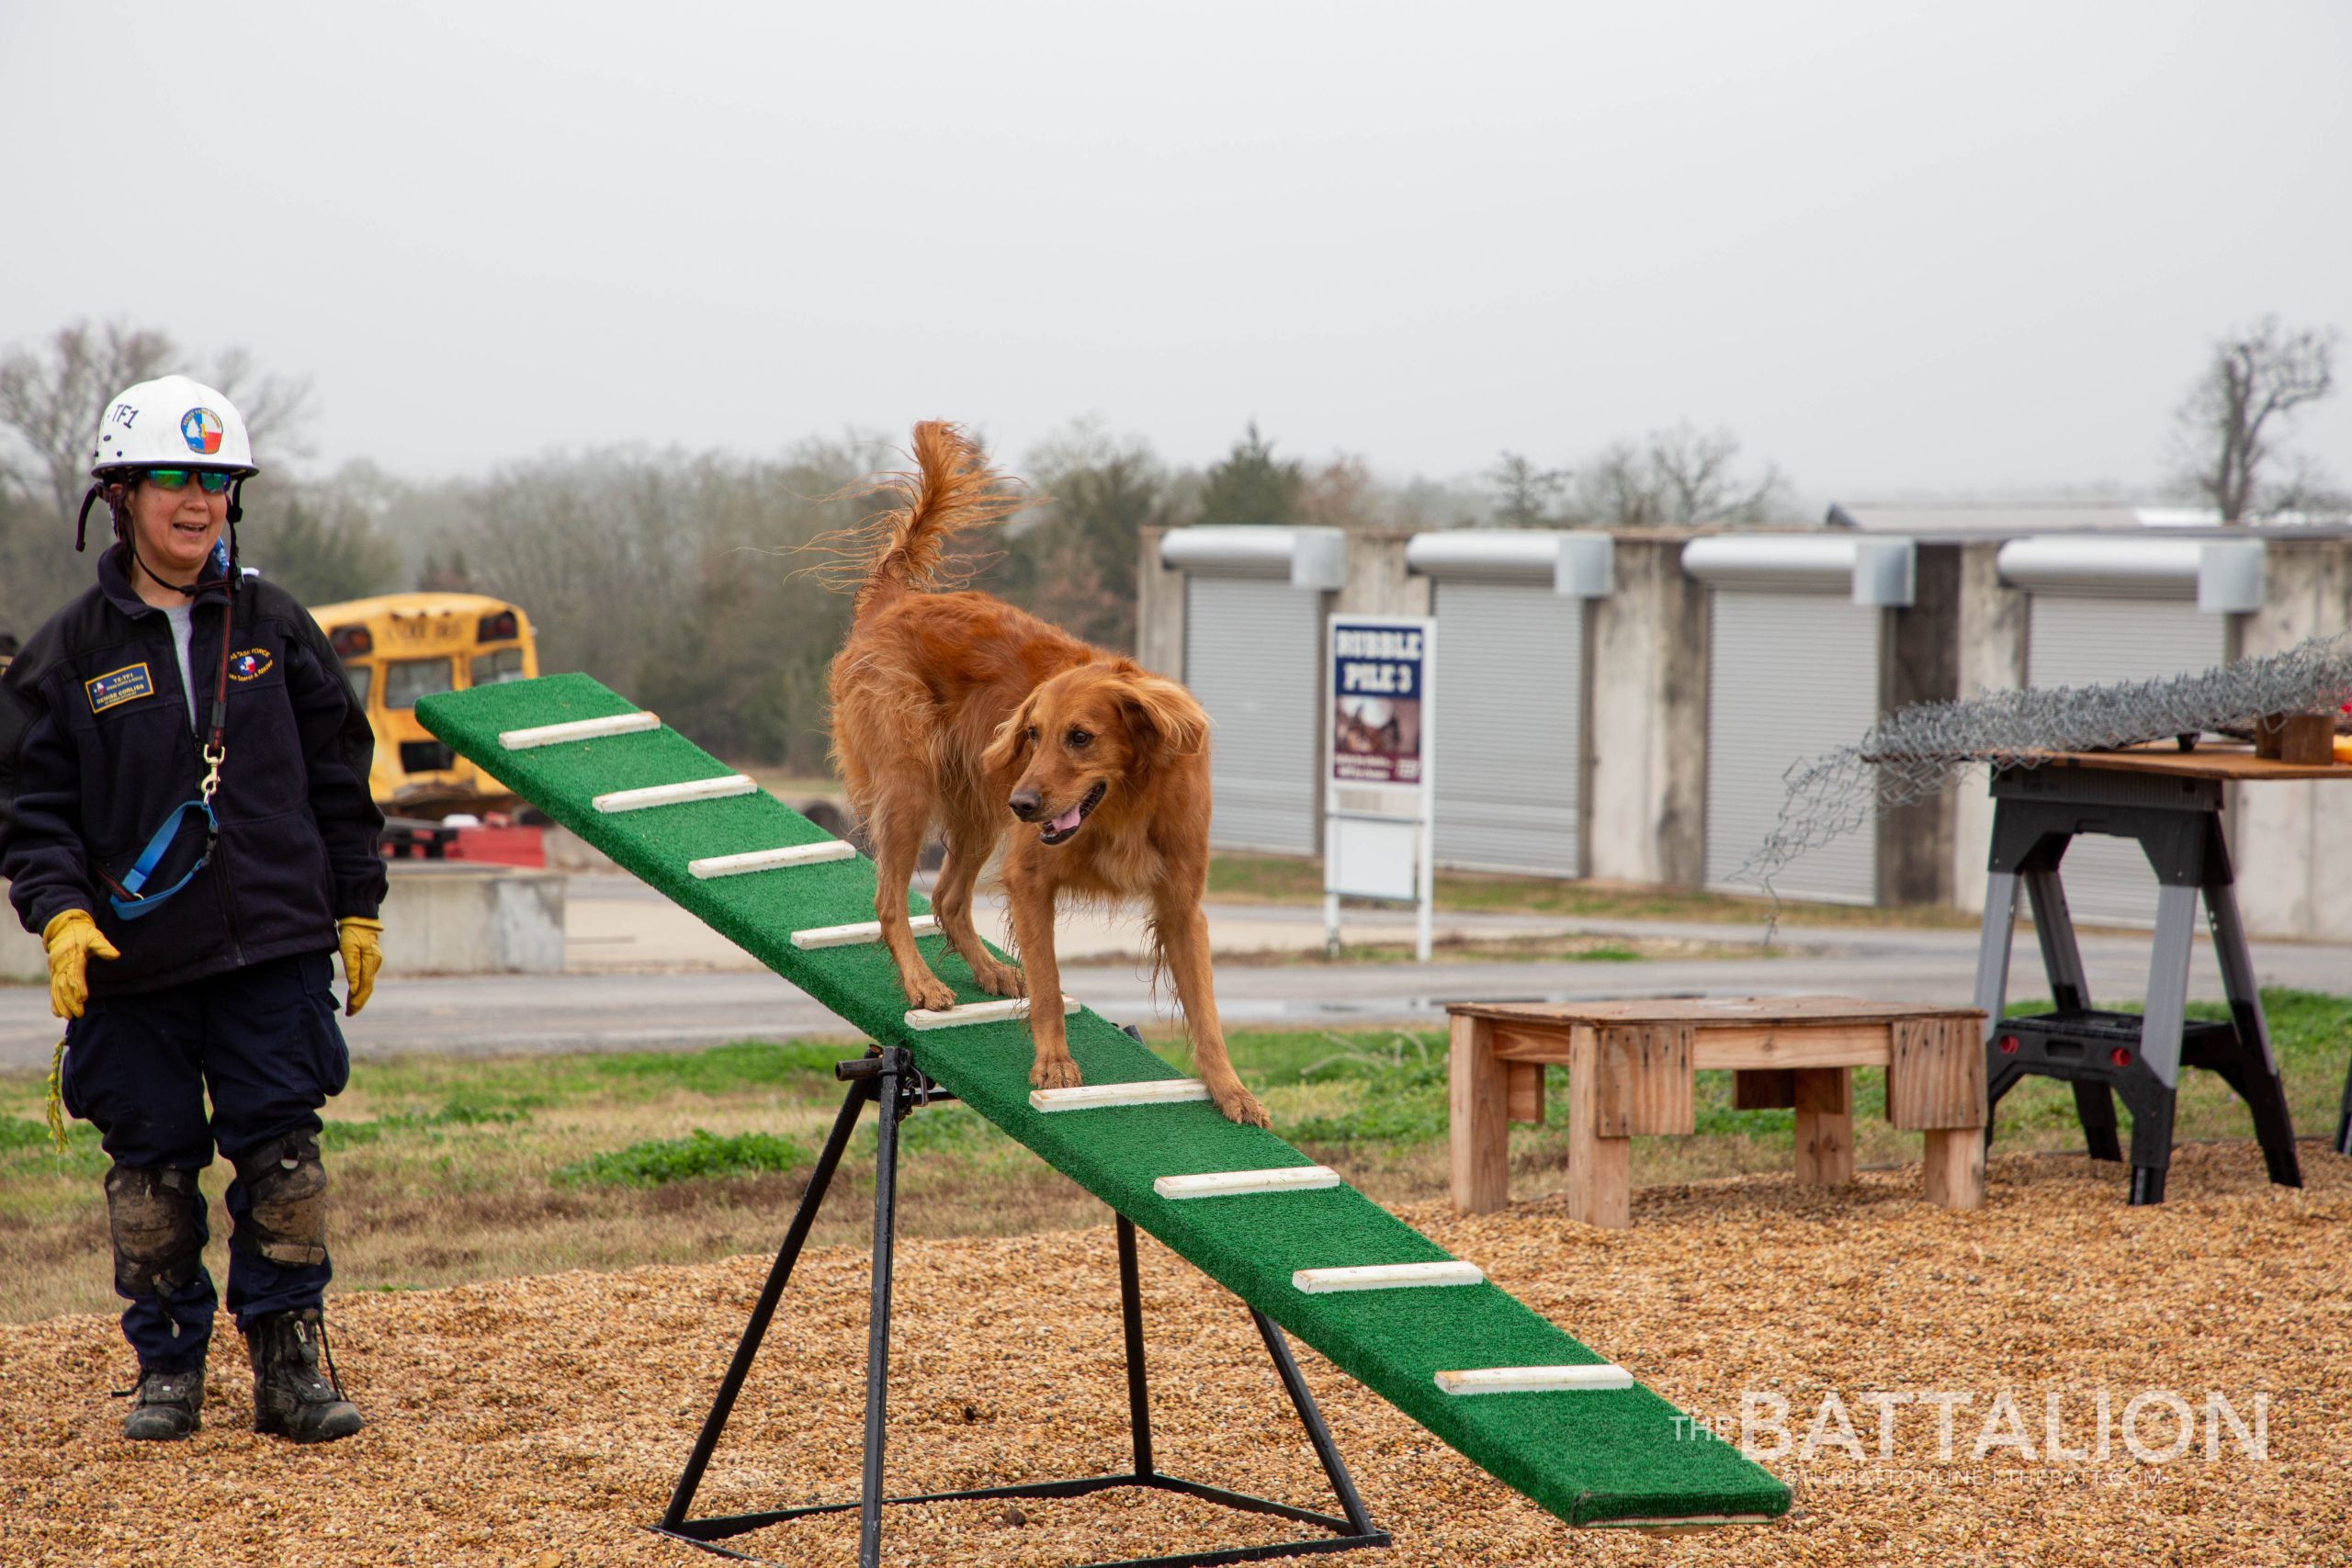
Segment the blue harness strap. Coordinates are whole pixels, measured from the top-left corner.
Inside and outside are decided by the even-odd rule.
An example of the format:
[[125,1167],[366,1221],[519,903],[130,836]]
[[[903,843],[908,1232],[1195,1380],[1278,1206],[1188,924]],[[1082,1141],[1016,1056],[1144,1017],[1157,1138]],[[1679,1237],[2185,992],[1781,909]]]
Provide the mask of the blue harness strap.
[[[153,911],[187,885],[209,863],[212,841],[217,835],[217,820],[209,801],[194,798],[179,806],[164,822],[119,885],[120,894],[109,893],[108,901],[118,918],[128,921]],[[177,837],[183,820],[190,811],[201,811],[206,822],[207,842],[205,852],[188,872],[170,886],[153,894],[142,895],[142,888]]]

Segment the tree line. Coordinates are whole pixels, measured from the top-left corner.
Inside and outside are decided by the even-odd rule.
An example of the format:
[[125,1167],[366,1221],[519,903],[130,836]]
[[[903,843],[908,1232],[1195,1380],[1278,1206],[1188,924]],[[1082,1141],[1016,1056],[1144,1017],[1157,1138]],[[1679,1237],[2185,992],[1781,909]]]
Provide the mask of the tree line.
[[[474,477],[420,483],[358,460],[323,476],[302,467],[312,389],[232,352],[203,359],[150,329],[79,323],[0,356],[0,637],[26,634],[89,583],[90,559],[72,551],[73,521],[85,489],[88,441],[105,398],[129,384],[180,368],[222,389],[244,413],[265,477],[248,490],[241,556],[311,605],[410,588],[477,591],[523,605],[537,629],[543,669],[584,671],[633,695],[729,758],[823,772],[825,668],[846,630],[849,600],[821,585],[815,543],[865,516],[865,481],[906,461],[879,435],[809,438],[775,457],[675,450],[538,456]],[[1164,462],[1145,441],[1081,420],[1006,464],[1030,484],[1032,502],[959,560],[971,583],[1114,650],[1133,649],[1140,532],[1196,523],[1420,529],[1462,526],[1626,526],[1798,522],[1791,485],[1772,465],[1746,468],[1732,433],[1678,425],[1555,468],[1510,451],[1474,482],[1385,481],[1356,456],[1315,464],[1284,456],[1251,422],[1222,459],[1195,470]],[[2333,392],[2335,334],[2265,321],[2217,343],[2177,422],[2172,457],[2182,490],[2207,497],[2228,521],[2335,500],[2319,471],[2278,446],[2291,412]],[[107,522],[101,507],[91,525],[102,544]]]

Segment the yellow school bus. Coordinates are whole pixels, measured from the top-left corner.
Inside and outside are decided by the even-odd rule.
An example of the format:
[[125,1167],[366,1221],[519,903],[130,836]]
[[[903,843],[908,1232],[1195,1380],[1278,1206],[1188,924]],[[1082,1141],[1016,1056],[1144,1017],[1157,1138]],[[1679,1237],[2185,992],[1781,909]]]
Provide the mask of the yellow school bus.
[[510,791],[424,729],[413,712],[417,699],[429,694],[536,677],[538,671],[531,626],[521,608],[501,600],[471,593],[423,592],[392,594],[311,608],[368,714],[376,739],[370,792],[389,816],[434,818],[452,812],[508,809],[515,803]]

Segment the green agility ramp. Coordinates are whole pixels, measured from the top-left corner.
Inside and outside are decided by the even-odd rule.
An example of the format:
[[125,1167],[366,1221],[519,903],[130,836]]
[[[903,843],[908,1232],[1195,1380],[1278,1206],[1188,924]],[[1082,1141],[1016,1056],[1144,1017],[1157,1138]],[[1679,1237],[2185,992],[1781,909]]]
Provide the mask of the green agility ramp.
[[[1449,1254],[1348,1186],[1301,1186],[1204,1199],[1162,1197],[1158,1179],[1310,1168],[1308,1157],[1271,1133],[1226,1122],[1205,1100],[1041,1112],[1030,1101],[1031,1040],[1020,1017],[936,1031],[909,1027],[907,1002],[886,949],[877,942],[796,946],[793,934],[871,921],[876,884],[873,863],[744,779],[688,741],[587,676],[560,675],[423,698],[416,713],[433,734],[752,954],[880,1045],[910,1048],[920,1069],[1012,1137],[1499,1479],[1573,1525],[1660,1524],[1762,1518],[1786,1512],[1792,1495],[1783,1484],[1642,1386],[1448,1393],[1437,1374],[1493,1369],[1607,1369],[1607,1361],[1491,1283],[1309,1292],[1293,1280],[1296,1271],[1448,1262]],[[1182,1080],[1183,1076],[1106,1020],[1083,1010],[1068,1018],[1069,1044],[1089,1087]],[[927,964],[967,1003],[990,1002],[941,934],[918,936]],[[617,732],[527,737],[514,733],[598,720]],[[724,858],[757,856],[774,866],[735,874]]]

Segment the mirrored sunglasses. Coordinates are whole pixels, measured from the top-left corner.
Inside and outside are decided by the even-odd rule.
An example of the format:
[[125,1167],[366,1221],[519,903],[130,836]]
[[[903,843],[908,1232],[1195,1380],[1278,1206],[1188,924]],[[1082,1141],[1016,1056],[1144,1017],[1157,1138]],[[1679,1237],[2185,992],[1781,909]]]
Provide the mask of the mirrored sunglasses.
[[156,468],[144,471],[142,479],[163,490],[174,491],[183,490],[193,479],[205,493],[216,495],[225,493],[236,479],[235,475],[221,471],[175,468]]

